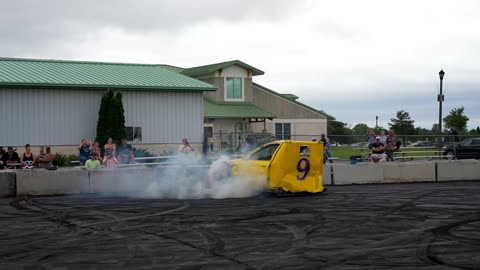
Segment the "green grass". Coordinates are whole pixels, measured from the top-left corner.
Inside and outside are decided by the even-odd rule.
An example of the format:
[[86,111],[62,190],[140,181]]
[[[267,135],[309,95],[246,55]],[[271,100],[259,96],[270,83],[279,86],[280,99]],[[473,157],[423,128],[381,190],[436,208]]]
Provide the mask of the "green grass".
[[[349,160],[350,156],[357,155],[361,155],[361,150],[356,147],[346,146],[332,146],[331,151],[332,149],[332,157],[337,157],[341,159],[345,159]],[[403,155],[408,156],[435,156],[439,154],[434,151],[438,151],[438,149],[432,148],[427,148],[429,149],[419,147],[415,148],[400,148],[401,152],[394,155],[398,157]],[[363,149],[364,157],[371,153],[371,150],[367,149]]]

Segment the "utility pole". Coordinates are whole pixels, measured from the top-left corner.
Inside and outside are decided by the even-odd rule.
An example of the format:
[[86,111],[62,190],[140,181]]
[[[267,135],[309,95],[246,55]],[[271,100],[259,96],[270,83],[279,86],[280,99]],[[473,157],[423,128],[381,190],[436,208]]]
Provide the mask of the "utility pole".
[[442,70],[439,72],[440,82],[440,90],[439,94],[437,98],[439,103],[439,123],[438,127],[439,131],[439,137],[438,141],[439,143],[439,147],[442,147],[441,142],[442,128],[442,103],[444,100],[444,96],[442,92],[443,86],[443,80],[445,73],[442,68]]

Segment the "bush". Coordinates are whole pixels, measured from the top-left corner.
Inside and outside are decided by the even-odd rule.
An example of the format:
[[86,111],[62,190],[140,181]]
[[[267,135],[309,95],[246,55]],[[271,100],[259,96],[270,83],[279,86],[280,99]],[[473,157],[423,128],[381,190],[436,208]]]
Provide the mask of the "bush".
[[72,164],[71,161],[77,161],[79,160],[78,155],[66,155],[58,153],[55,153],[54,155],[53,164],[54,166],[63,167],[72,167],[76,165],[77,164]]

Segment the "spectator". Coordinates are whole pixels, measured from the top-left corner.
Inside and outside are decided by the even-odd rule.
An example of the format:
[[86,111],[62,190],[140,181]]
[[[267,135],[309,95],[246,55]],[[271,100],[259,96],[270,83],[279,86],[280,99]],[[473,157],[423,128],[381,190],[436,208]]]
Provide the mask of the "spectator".
[[108,167],[114,167],[119,163],[117,159],[116,158],[116,146],[117,145],[113,144],[113,140],[110,136],[107,141],[107,143],[104,147],[105,153],[103,160],[103,164]]
[[188,154],[192,152],[194,152],[194,148],[190,145],[186,137],[182,140],[182,144],[179,148],[179,153],[184,154]]
[[369,149],[372,149],[372,145],[374,144],[376,140],[376,136],[371,128],[368,128],[366,138],[367,138],[368,146]]
[[318,140],[314,137],[312,137],[312,141],[315,142]]
[[40,148],[40,152],[39,156],[37,160],[39,167],[44,169],[51,170],[52,168],[56,168],[53,165],[54,156],[51,152],[51,146],[47,146],[46,149],[46,153],[45,151],[42,155],[43,147],[42,145]]
[[27,169],[33,169],[33,165],[35,164],[35,158],[33,153],[31,153],[31,148],[29,144],[26,144],[25,147],[25,152],[22,156],[21,158],[22,168]]
[[118,160],[120,164],[131,164],[135,163],[133,150],[131,145],[127,144],[127,139],[125,138],[124,137],[121,141],[121,145],[118,147],[117,152],[117,160]]
[[385,132],[386,131],[382,130],[380,136],[379,135],[380,139],[380,142],[384,144],[385,146],[387,139],[387,135],[386,137]]
[[320,140],[323,144],[325,147],[326,141],[326,135],[322,133],[321,135],[321,139]]
[[[330,159],[332,156],[330,140],[329,138],[326,138],[326,143],[324,147],[324,158],[328,159],[330,164],[331,163],[333,162]],[[325,161],[324,159],[324,163],[325,165]]]
[[89,159],[87,160],[85,164],[85,168],[90,169],[94,169],[101,168],[101,164],[99,158],[100,157],[94,154],[91,154]]
[[397,141],[396,138],[396,137],[395,133],[393,129],[392,128],[389,132],[389,135],[387,136],[387,140],[390,140],[395,146],[394,152],[395,150],[395,152],[399,151],[401,145],[401,141]]
[[387,160],[394,161],[394,150],[395,146],[393,142],[387,139],[385,147],[385,153],[387,156]]
[[10,169],[15,168],[12,166],[7,165],[9,164],[21,163],[19,156],[14,150],[12,146],[8,146],[7,148],[7,152],[3,154],[2,159],[2,165],[1,169]]
[[102,161],[101,153],[99,143],[98,141],[95,141],[93,146],[91,148],[91,155],[95,155],[97,160],[100,162]]
[[275,135],[274,137],[272,134],[271,138],[271,142],[277,141],[276,140]]
[[45,149],[44,151],[44,146],[42,145],[38,148],[40,148],[39,155],[37,156],[37,160],[46,156]]
[[373,144],[372,145],[372,153],[370,157],[372,161],[376,163],[380,161],[382,161],[380,162],[386,161],[386,157],[388,157],[384,154],[385,146],[380,141],[380,137],[377,136],[375,139],[375,143]]
[[83,166],[85,163],[89,158],[91,152],[90,147],[91,145],[91,141],[90,140],[87,144],[87,141],[84,137],[78,147],[79,153],[79,160]]

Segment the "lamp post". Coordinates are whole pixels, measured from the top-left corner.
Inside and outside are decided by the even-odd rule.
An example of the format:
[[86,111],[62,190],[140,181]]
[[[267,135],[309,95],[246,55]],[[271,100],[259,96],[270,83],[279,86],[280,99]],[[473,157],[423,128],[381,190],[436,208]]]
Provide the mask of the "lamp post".
[[[439,135],[443,134],[442,133],[442,103],[444,100],[444,96],[442,92],[443,84],[443,80],[445,73],[442,68],[442,70],[439,72],[440,82],[440,90],[439,94],[437,98],[439,103],[439,125],[438,127],[439,131]],[[439,147],[441,147],[440,138],[439,136]]]
[[376,128],[378,128],[378,116],[376,116]]

